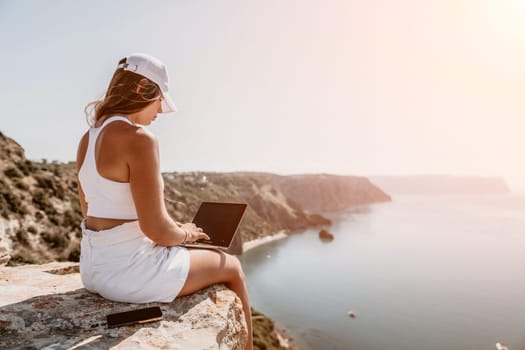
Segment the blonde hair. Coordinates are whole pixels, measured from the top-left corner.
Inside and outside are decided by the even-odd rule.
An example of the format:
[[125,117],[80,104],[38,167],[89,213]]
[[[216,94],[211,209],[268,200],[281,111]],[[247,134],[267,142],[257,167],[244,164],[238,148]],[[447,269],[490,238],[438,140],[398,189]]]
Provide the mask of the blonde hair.
[[[92,127],[100,119],[106,116],[113,115],[124,115],[134,113],[143,109],[163,95],[158,85],[147,78],[133,72],[118,68],[115,72],[111,80],[103,99],[97,100],[90,103],[85,107],[85,112],[88,124]],[[126,63],[126,58],[119,60],[119,64]]]

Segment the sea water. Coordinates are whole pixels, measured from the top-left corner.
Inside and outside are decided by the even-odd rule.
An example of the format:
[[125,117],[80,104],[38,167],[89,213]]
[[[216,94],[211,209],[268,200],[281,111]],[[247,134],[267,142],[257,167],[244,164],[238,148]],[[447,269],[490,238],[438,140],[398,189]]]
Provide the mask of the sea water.
[[[331,216],[334,224],[328,229],[336,238],[327,244],[319,240],[318,230],[309,230],[250,250],[241,257],[248,283],[252,305],[289,330],[301,349],[357,349],[380,350],[437,349],[442,350],[495,349],[496,342],[502,342],[512,349],[525,350],[525,195],[433,196],[397,196],[390,202],[361,207]],[[349,317],[350,310],[356,314],[356,318]]]

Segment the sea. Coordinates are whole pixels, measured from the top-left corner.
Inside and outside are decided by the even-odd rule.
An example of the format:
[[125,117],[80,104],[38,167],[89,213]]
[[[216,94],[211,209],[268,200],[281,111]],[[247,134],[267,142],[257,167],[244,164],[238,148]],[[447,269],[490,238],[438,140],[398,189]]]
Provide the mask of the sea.
[[499,195],[395,195],[390,202],[357,207],[344,212],[327,214],[333,223],[328,229],[334,236],[334,241],[324,242],[319,239],[319,228],[292,234],[287,238],[257,247],[244,253],[241,257],[253,306],[267,315],[288,331],[300,349],[419,350],[468,350],[495,349],[498,342],[507,346],[509,350],[525,350],[525,193]]

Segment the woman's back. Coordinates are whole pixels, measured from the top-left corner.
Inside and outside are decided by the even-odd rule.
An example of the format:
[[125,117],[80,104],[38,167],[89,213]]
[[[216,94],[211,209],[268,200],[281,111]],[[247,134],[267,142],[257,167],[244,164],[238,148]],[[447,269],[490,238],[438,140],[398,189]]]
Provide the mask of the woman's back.
[[[129,182],[129,168],[126,162],[128,151],[128,143],[132,141],[132,137],[141,126],[133,124],[126,118],[122,117],[110,117],[94,127],[101,129],[96,140],[94,152],[98,173],[103,177],[109,180],[120,182]],[[104,126],[102,125],[106,122],[110,122]]]
[[[79,192],[84,199],[82,205],[87,227],[96,231],[108,229],[132,220],[136,220],[138,216],[132,195],[130,180],[131,165],[130,160],[139,153],[136,148],[137,144],[142,145],[145,138],[152,142],[148,142],[156,147],[156,141],[153,135],[145,128],[132,122],[127,118],[120,116],[114,116],[107,118],[102,118],[92,127],[85,134],[80,142],[77,154],[77,168],[79,172]],[[133,170],[135,175],[143,171],[140,167]],[[149,213],[154,215],[153,207],[149,207]],[[143,147],[140,151],[149,151]]]
[[130,128],[137,128],[127,118],[120,116],[114,116],[105,120],[100,126],[89,128],[87,146],[82,158],[78,176],[88,205],[87,216],[101,218],[131,220],[137,220],[137,214],[133,199],[129,182],[129,168],[126,162],[128,150],[126,149],[130,132]]

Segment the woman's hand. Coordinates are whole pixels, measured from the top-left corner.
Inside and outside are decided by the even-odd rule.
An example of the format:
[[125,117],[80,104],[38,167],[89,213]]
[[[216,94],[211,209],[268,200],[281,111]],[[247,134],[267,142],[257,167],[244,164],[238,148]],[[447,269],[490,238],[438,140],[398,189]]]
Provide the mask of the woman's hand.
[[210,241],[210,237],[205,233],[204,233],[202,228],[198,227],[193,223],[184,223],[176,222],[177,225],[187,233],[187,237],[183,243],[192,243],[196,241],[201,239]]

